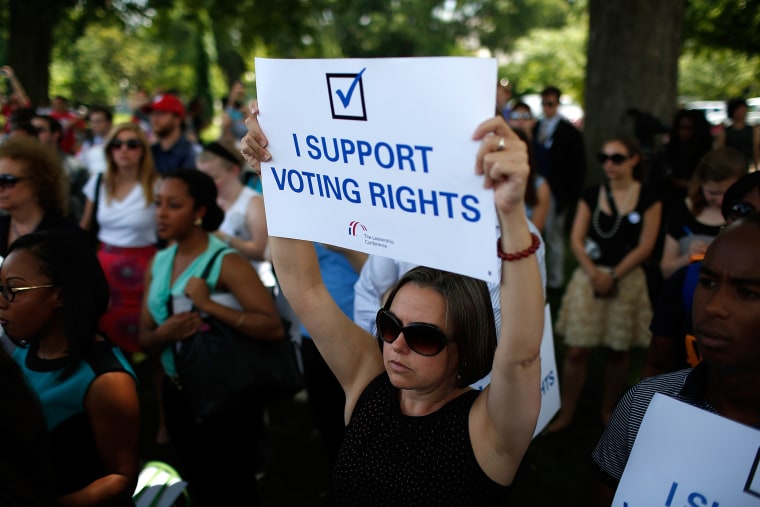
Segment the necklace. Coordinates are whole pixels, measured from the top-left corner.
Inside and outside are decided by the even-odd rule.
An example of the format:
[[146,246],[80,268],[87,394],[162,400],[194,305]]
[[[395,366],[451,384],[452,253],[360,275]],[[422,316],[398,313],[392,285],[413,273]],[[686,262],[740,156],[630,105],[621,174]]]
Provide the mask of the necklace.
[[57,352],[50,353],[46,352],[43,348],[42,343],[38,343],[38,349],[39,355],[42,359],[47,360],[54,359],[60,357],[68,352],[68,349],[64,349]]
[[22,234],[17,226],[17,224],[12,218],[10,221],[11,229],[16,238],[17,238],[25,234],[27,234],[33,231],[36,227],[36,225],[29,230],[29,231],[25,232]]
[[[622,222],[624,214],[617,213],[612,228],[606,232],[602,231],[598,221],[601,212],[600,205],[601,199],[599,199],[592,216],[592,226],[599,237],[603,239],[610,239],[616,234]],[[622,207],[622,209],[628,209],[634,194],[635,185],[631,184]],[[606,190],[602,186],[602,192],[604,196],[607,196]],[[614,197],[610,195],[609,198],[614,200]]]

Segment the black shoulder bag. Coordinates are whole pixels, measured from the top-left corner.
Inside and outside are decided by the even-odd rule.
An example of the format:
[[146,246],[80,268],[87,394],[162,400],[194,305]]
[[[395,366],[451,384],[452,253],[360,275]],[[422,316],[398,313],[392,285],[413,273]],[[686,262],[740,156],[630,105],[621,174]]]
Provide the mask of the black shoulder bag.
[[[282,339],[274,341],[258,339],[247,336],[209,315],[203,319],[204,324],[196,334],[180,342],[179,350],[173,346],[176,375],[172,378],[178,390],[182,391],[197,421],[203,421],[213,414],[237,403],[252,401],[266,404],[293,395],[303,387],[303,375],[296,356],[295,345],[287,335]],[[226,249],[222,248],[212,255],[201,276],[206,281],[214,261]],[[169,316],[173,313],[171,297],[168,302]]]

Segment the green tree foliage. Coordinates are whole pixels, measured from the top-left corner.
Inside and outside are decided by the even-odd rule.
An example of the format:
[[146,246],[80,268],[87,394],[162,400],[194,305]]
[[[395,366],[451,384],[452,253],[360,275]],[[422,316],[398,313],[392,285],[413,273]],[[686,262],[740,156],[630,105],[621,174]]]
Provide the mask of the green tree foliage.
[[566,95],[581,104],[583,97],[586,57],[585,51],[587,39],[587,20],[583,20],[556,30],[545,29],[533,30],[526,36],[516,40],[510,62],[500,68],[500,75],[506,76],[513,83],[515,94],[520,95],[538,92],[549,84],[559,86]]
[[495,52],[513,49],[516,40],[525,36],[535,29],[561,29],[567,25],[571,15],[578,3],[586,3],[572,0],[495,0],[479,2],[477,14],[474,19],[478,24],[478,32],[481,45]]
[[[231,82],[252,73],[254,56],[287,57],[356,57],[473,54],[477,48],[487,48],[504,63],[499,73],[512,79],[519,94],[538,90],[547,82],[556,82],[574,98],[582,101],[587,27],[587,0],[84,0],[11,0],[0,7],[0,55],[5,54],[35,101],[55,92],[89,103],[112,99],[139,86],[148,90],[177,89],[185,96],[220,97],[226,94]],[[688,0],[686,32],[687,46],[681,65],[680,93],[708,98],[732,94],[752,88],[751,75],[757,75],[756,55],[760,44],[760,0]],[[46,44],[53,45],[53,80],[48,87],[49,56],[45,56]],[[739,53],[701,49],[727,46]],[[708,65],[709,72],[699,73],[699,66]]]
[[73,44],[66,47],[65,55],[57,52],[52,67],[51,94],[61,94],[69,97],[74,101],[86,103],[97,103],[114,105],[114,100],[130,89],[138,87],[155,88],[158,84],[155,80],[158,75],[155,70],[160,68],[160,55],[153,45],[146,44],[138,36],[125,44],[123,30],[117,26],[102,26],[94,24],[87,28],[86,33]]
[[689,0],[686,17],[685,35],[687,39],[694,42],[703,47],[707,47],[731,49],[750,55],[760,54],[760,0]]
[[758,78],[760,74],[760,55],[751,56],[731,49],[715,49],[707,50],[697,47],[693,44],[689,44],[682,54],[679,63],[679,96],[709,100],[725,100],[732,97],[747,97],[760,96],[760,82]]

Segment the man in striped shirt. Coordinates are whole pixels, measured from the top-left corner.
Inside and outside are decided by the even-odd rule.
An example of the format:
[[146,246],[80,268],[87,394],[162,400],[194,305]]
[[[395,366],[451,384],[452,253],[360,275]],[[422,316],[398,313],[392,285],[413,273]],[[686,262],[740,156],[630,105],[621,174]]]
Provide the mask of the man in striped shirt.
[[[661,393],[743,424],[760,428],[760,313],[760,263],[756,262],[760,255],[760,214],[755,213],[739,220],[724,229],[709,247],[703,261],[693,303],[693,319],[695,335],[703,360],[697,367],[645,379],[629,390],[621,400],[615,410],[609,424],[592,454],[592,458],[601,472],[597,499],[598,505],[610,505],[634,444],[639,427],[654,393]],[[684,431],[688,431],[688,425],[684,424]]]

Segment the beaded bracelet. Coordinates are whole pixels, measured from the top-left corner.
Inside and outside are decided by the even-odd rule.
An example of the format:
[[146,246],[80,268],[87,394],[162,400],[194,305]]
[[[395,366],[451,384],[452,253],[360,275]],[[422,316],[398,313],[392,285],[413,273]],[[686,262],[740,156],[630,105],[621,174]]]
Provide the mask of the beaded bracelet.
[[535,253],[538,249],[540,245],[540,239],[538,235],[534,233],[531,233],[532,241],[531,245],[527,248],[521,251],[513,253],[504,253],[501,248],[501,237],[497,241],[497,255],[500,259],[505,260],[510,262],[525,258]]

